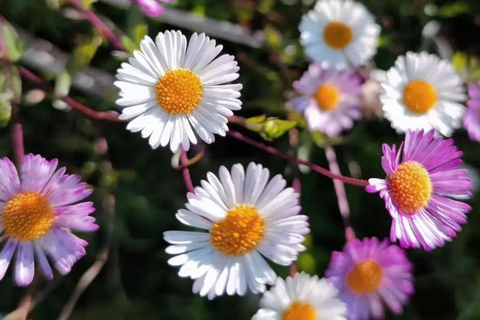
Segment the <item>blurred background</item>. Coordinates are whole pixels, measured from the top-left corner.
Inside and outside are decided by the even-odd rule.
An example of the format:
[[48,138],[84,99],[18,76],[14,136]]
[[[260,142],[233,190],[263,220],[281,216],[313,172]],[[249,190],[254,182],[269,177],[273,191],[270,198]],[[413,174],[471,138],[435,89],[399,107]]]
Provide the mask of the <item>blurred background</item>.
[[[115,71],[129,55],[117,50],[97,33],[78,10],[60,0],[0,0],[3,38],[15,42],[20,65],[26,66],[55,87],[53,94],[43,91],[28,81],[22,81],[3,64],[3,76],[10,79],[20,102],[26,152],[38,153],[49,159],[56,158],[72,173],[79,173],[95,190],[91,198],[96,204],[100,230],[94,234],[81,235],[90,243],[86,257],[79,261],[68,276],[57,275],[50,283],[38,277],[33,288],[37,302],[29,318],[36,320],[50,320],[69,313],[69,302],[77,285],[85,288],[68,319],[108,320],[193,319],[199,320],[220,319],[249,320],[258,308],[259,296],[219,297],[212,302],[191,293],[192,280],[177,277],[178,269],[168,266],[162,233],[167,230],[186,229],[173,216],[186,200],[186,189],[180,172],[173,168],[177,162],[168,149],[151,150],[146,140],[125,130],[125,124],[95,120],[69,108],[58,97],[67,94],[93,109],[102,111],[115,110],[116,91],[113,85]],[[127,50],[134,50],[145,33],[153,36],[163,30],[180,29],[188,36],[193,32],[205,32],[223,45],[226,53],[235,55],[240,65],[243,108],[237,115],[246,117],[263,116],[291,119],[284,102],[292,97],[292,84],[309,66],[298,42],[300,17],[314,6],[311,0],[178,0],[165,5],[166,11],[157,18],[148,18],[138,5],[125,0],[83,0],[82,5],[94,11],[120,37]],[[360,0],[371,11],[382,28],[378,52],[371,64],[361,71],[366,80],[364,88],[364,119],[334,144],[342,174],[363,178],[383,177],[380,161],[382,143],[399,144],[403,139],[380,116],[377,79],[394,63],[397,56],[409,51],[429,51],[451,61],[468,84],[480,78],[480,1],[412,0]],[[387,315],[387,319],[480,320],[480,202],[476,193],[472,200],[473,210],[464,229],[452,243],[428,253],[421,250],[411,250],[408,254],[414,265],[416,292],[402,316]],[[323,275],[333,250],[341,250],[344,244],[344,232],[331,179],[301,169],[303,214],[310,216],[312,234],[307,241],[308,250],[299,257],[298,268],[312,274]],[[208,146],[198,145],[189,152],[190,157],[204,150],[204,157],[191,168],[193,183],[197,186],[209,171],[218,172],[218,167],[253,161],[260,163],[291,181],[292,171],[289,163],[227,137],[217,137],[216,143]],[[391,220],[382,200],[358,187],[346,186],[353,226],[358,237],[388,237]],[[300,120],[298,156],[327,167],[323,137],[305,132]],[[459,130],[453,135],[477,186],[480,157],[480,145],[469,140],[464,130]],[[286,125],[275,121],[273,129],[262,127],[259,134],[231,123],[231,126],[258,140],[266,138],[280,150],[290,150]],[[0,314],[7,314],[16,308],[26,290],[14,286],[10,272],[0,284]],[[0,156],[12,156],[9,134],[10,107],[0,101]],[[281,277],[288,276],[288,268],[274,268]]]

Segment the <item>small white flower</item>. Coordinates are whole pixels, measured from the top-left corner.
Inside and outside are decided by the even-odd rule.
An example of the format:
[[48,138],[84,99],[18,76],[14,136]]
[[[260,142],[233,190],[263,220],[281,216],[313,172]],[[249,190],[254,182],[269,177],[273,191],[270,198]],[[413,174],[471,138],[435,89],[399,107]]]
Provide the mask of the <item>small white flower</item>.
[[384,116],[391,122],[391,126],[400,134],[408,130],[428,130],[435,129],[446,137],[451,136],[453,130],[459,128],[466,108],[461,103],[467,98],[460,77],[456,74],[452,65],[449,61],[441,59],[435,55],[424,52],[420,53],[407,52],[406,56],[400,56],[393,67],[387,73],[386,79],[381,83],[382,89],[380,98],[383,104]]
[[306,55],[315,62],[321,63],[323,67],[330,68],[344,69],[350,66],[362,66],[376,54],[378,38],[380,31],[380,26],[375,23],[374,18],[371,14],[362,4],[348,0],[322,0],[317,2],[313,10],[304,15],[299,26],[301,34],[301,44],[304,46]]
[[276,274],[263,258],[265,257],[280,265],[288,266],[297,259],[298,253],[306,249],[303,245],[304,237],[309,231],[308,216],[300,215],[299,196],[292,188],[285,188],[287,182],[278,174],[269,181],[269,170],[251,162],[246,171],[241,164],[234,165],[230,173],[223,165],[219,171],[219,179],[212,173],[207,173],[207,181],[201,181],[201,187],[196,187],[194,192],[187,195],[186,209],[180,209],[176,216],[179,221],[186,225],[205,230],[207,232],[189,231],[168,231],[164,233],[164,240],[173,245],[167,247],[166,252],[175,256],[167,262],[173,266],[181,266],[178,276],[194,278],[193,292],[212,299],[220,295],[244,295],[248,289],[255,294],[265,292],[266,284],[273,285],[276,279]]
[[346,306],[338,297],[339,293],[337,289],[331,284],[327,282],[324,278],[320,279],[316,276],[311,277],[307,274],[301,273],[295,275],[293,278],[287,277],[286,281],[278,277],[275,287],[266,292],[260,302],[261,309],[253,316],[252,320],[294,320],[298,319],[307,320],[346,320],[346,314],[347,310]]
[[141,132],[143,138],[149,138],[149,143],[153,149],[170,144],[171,150],[175,152],[182,146],[185,150],[189,150],[190,142],[196,145],[197,141],[194,131],[207,143],[213,143],[215,139],[214,134],[225,136],[227,129],[227,117],[232,116],[232,111],[241,109],[240,92],[242,84],[226,84],[237,79],[239,68],[233,56],[224,54],[217,58],[223,48],[204,34],[193,34],[188,43],[186,37],[179,31],[167,31],[156,36],[155,43],[148,35],[140,42],[140,51],[135,51],[127,64],[123,63],[116,76],[118,80],[114,83],[120,90],[120,98],[115,102],[123,108],[120,119],[131,120],[127,127],[130,132]]

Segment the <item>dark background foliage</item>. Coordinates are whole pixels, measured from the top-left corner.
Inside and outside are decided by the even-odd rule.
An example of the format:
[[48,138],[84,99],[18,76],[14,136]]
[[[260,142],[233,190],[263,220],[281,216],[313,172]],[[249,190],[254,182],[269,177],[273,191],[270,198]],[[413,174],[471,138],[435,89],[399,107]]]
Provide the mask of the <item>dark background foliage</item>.
[[[91,266],[106,243],[111,240],[109,256],[105,267],[79,301],[70,319],[143,319],[250,319],[258,307],[258,296],[221,297],[211,302],[191,293],[192,280],[177,277],[177,269],[168,266],[162,234],[165,230],[186,229],[175,220],[174,213],[185,203],[185,187],[180,172],[172,169],[172,153],[166,149],[152,150],[139,134],[129,134],[122,123],[109,123],[90,119],[75,111],[61,111],[52,107],[53,95],[48,95],[42,102],[34,103],[24,98],[20,104],[27,152],[39,153],[48,159],[56,158],[72,173],[79,173],[96,190],[91,198],[96,202],[98,220],[102,228],[97,233],[84,235],[90,243],[87,256],[80,260],[68,276],[57,275],[49,284],[39,277],[35,284],[35,292],[49,293],[36,307],[30,317],[35,320],[56,319],[84,272]],[[284,102],[291,94],[291,84],[308,67],[298,40],[298,24],[302,15],[312,7],[306,0],[178,0],[169,7],[194,13],[198,16],[228,21],[265,34],[266,42],[260,49],[237,44],[238,38],[220,40],[226,52],[236,55],[241,67],[242,98],[245,107],[238,115],[249,117],[263,114],[287,118]],[[393,64],[397,56],[409,51],[451,52],[456,66],[469,82],[479,77],[476,58],[480,53],[480,2],[473,0],[454,1],[440,0],[362,0],[383,27],[380,46],[372,65],[384,70]],[[409,251],[408,256],[414,262],[416,292],[400,319],[463,320],[480,319],[480,231],[479,202],[475,194],[468,224],[453,242],[430,253],[419,250]],[[301,175],[303,213],[310,217],[312,233],[307,242],[308,250],[299,257],[298,267],[312,274],[323,275],[333,250],[341,250],[344,243],[344,233],[331,180],[312,172]],[[75,17],[67,5],[54,9],[42,0],[0,0],[0,14],[17,28],[49,41],[66,52],[73,52],[82,40],[95,34],[90,24]],[[368,178],[384,176],[380,164],[382,143],[399,144],[403,138],[394,132],[387,121],[371,116],[354,127],[336,147],[342,173]],[[218,137],[216,143],[206,147],[205,157],[191,168],[193,182],[196,186],[208,171],[217,172],[220,165],[230,166],[235,163],[259,162],[290,180],[292,175],[288,162],[271,156],[232,139]],[[390,218],[379,196],[365,193],[362,188],[346,186],[352,217],[352,224],[358,237],[388,237]],[[142,19],[139,9],[122,10],[100,1],[93,4],[94,10],[111,21],[134,40],[148,24],[148,34],[154,36],[157,32],[173,28],[159,19]],[[478,183],[477,171],[480,160],[480,145],[469,140],[464,130],[458,130],[453,137],[465,155],[465,161]],[[0,284],[0,313],[8,313],[15,309],[25,290],[14,286],[10,272]],[[124,57],[112,53],[113,47],[105,42],[94,55],[90,65],[113,75]],[[114,95],[94,96],[71,88],[70,95],[95,110],[115,110]],[[323,166],[327,165],[323,151],[305,131],[301,135],[302,155],[308,153],[310,160]],[[12,156],[8,126],[0,130],[0,156]],[[288,150],[288,134],[272,142],[279,149]],[[114,217],[108,213],[108,201],[113,194],[116,201]],[[288,274],[287,268],[275,268],[282,277]],[[35,87],[23,82],[24,94]],[[427,35],[436,27],[440,27],[434,38]],[[43,77],[55,82],[53,74],[43,73]],[[442,47],[438,47],[435,39],[444,39]],[[255,133],[245,132],[251,137],[262,139]],[[102,153],[108,143],[108,154]],[[193,30],[183,30],[188,36]]]

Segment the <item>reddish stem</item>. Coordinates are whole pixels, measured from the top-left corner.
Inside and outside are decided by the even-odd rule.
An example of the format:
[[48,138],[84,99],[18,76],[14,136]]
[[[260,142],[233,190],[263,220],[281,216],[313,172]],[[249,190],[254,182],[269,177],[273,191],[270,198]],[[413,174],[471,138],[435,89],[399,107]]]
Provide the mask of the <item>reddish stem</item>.
[[[344,224],[345,230],[345,235],[347,242],[353,238],[355,238],[353,231],[350,224],[350,211],[348,201],[345,190],[343,182],[339,180],[333,180],[334,188],[337,198],[339,210]],[[329,168],[332,172],[336,174],[341,174],[340,169],[337,160],[335,151],[331,145],[327,144],[325,147],[325,152],[327,160],[329,164]]]
[[[295,192],[299,194],[299,201],[301,204],[301,182],[299,169],[294,161],[290,161],[292,166],[293,179],[292,180],[292,187]],[[298,148],[298,129],[294,128],[289,131],[289,143],[293,157],[296,153]],[[290,276],[293,277],[298,273],[298,267],[294,261],[290,266]]]
[[189,163],[186,151],[183,147],[181,147],[180,152],[180,163],[182,168],[182,172],[183,178],[184,179],[187,190],[191,193],[195,193],[190,174],[189,169],[188,167]]
[[344,182],[345,183],[357,186],[364,187],[368,186],[368,181],[354,178],[350,177],[346,177],[339,174],[336,174],[316,164],[300,159],[299,159],[292,155],[283,152],[271,146],[268,146],[263,143],[254,140],[245,136],[237,131],[230,130],[226,133],[232,137],[262,150],[269,153],[291,161],[299,165],[304,165],[308,167],[314,171],[319,173],[331,179],[336,179]]
[[11,132],[11,136],[13,148],[14,158],[17,169],[20,169],[24,156],[23,128],[20,119],[20,112],[19,108],[18,103],[14,102],[12,104],[12,115]]
[[[63,101],[73,109],[77,111],[81,112],[90,117],[96,119],[100,120],[115,121],[123,121],[118,118],[118,113],[114,112],[102,112],[93,110],[79,102],[76,101],[67,95],[59,98]],[[25,67],[19,67],[18,69],[22,78],[29,80],[29,81],[38,85],[48,92],[53,92],[54,88]]]
[[92,11],[87,9],[81,4],[79,0],[67,0],[70,4],[78,10],[82,12],[84,16],[92,25],[99,32],[118,50],[123,51],[127,51],[123,44],[117,37],[101,19]]

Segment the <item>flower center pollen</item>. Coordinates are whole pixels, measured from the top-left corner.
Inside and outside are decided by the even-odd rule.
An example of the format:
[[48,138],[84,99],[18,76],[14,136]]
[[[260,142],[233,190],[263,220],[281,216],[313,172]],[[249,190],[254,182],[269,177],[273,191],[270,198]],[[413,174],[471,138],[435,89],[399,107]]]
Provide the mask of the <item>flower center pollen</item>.
[[293,302],[289,309],[283,312],[282,319],[283,320],[316,320],[317,318],[316,311],[311,305],[307,303],[297,302]]
[[353,291],[358,294],[366,294],[374,292],[378,290],[382,282],[384,277],[384,273],[382,268],[376,261],[372,260],[367,260],[358,264],[348,273],[347,282],[349,288]]
[[47,198],[39,193],[35,192],[24,192],[15,196],[8,201],[3,208],[1,214],[1,224],[6,235],[20,241],[34,241],[39,239],[46,235],[52,228],[55,222],[55,216],[53,208]]
[[428,172],[422,164],[414,161],[410,161],[400,164],[394,173],[389,176],[389,186],[393,200],[397,203],[401,211],[405,213],[414,213],[425,207],[428,203],[431,197],[433,189],[431,180]]
[[420,114],[424,114],[434,107],[437,101],[437,94],[433,86],[426,82],[418,80],[414,80],[405,86],[403,93],[403,100],[407,108],[412,112]]
[[343,23],[339,22],[331,22],[325,27],[323,36],[325,43],[331,48],[335,50],[341,50],[345,48],[350,44],[353,39],[353,33],[351,28]]
[[183,69],[178,69],[169,71],[157,81],[156,88],[157,100],[160,107],[164,109],[164,111],[170,114],[187,114],[196,109],[202,98],[203,92],[203,86],[200,79],[196,74],[189,70]]
[[264,237],[265,231],[265,222],[254,207],[249,205],[241,204],[233,208],[228,211],[225,219],[214,224],[210,231],[211,236],[210,240],[212,244],[218,251],[230,256],[240,256],[252,251]]
[[338,106],[340,98],[340,92],[335,86],[326,84],[318,87],[315,93],[315,99],[319,108],[324,111],[328,111],[336,109]]

